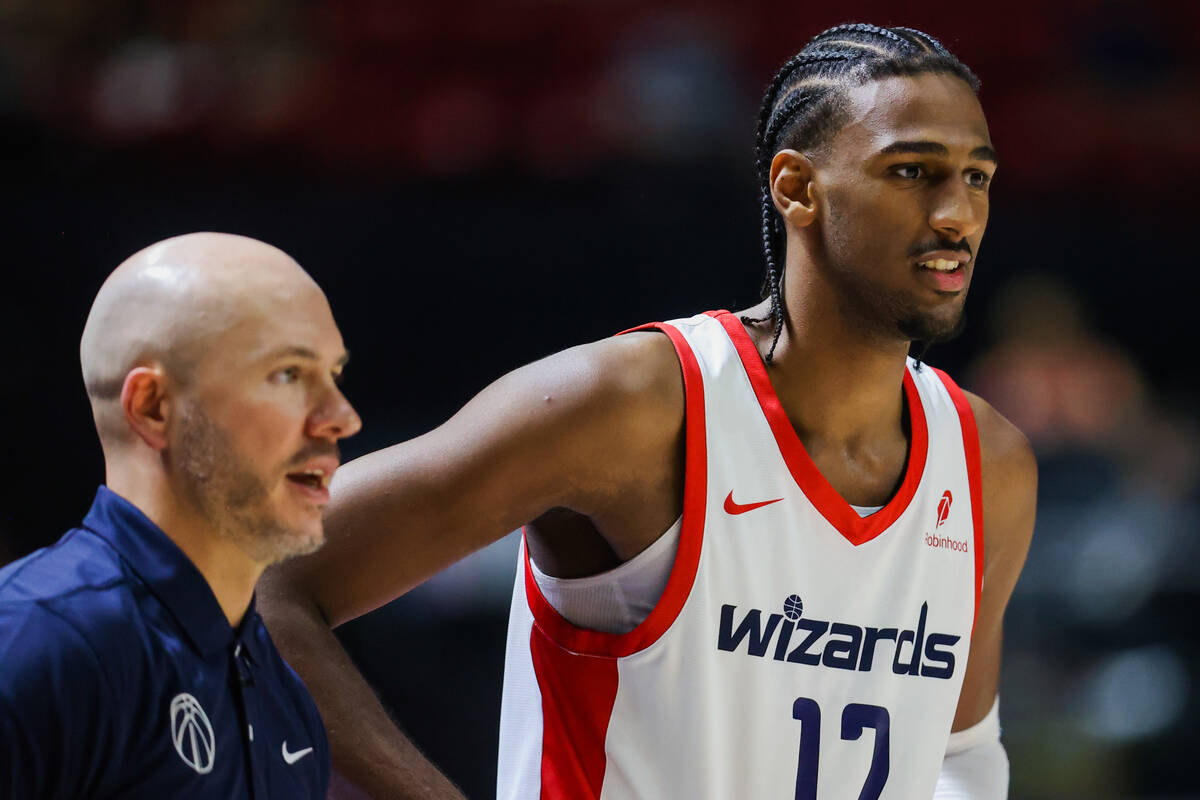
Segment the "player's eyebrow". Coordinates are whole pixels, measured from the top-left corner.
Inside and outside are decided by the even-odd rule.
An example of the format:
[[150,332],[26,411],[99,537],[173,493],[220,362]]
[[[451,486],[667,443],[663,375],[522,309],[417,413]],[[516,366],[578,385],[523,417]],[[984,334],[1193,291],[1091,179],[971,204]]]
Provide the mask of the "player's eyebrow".
[[972,160],[976,160],[991,161],[995,166],[999,164],[997,152],[992,147],[988,146],[980,146],[975,148],[968,154],[968,158]]
[[[889,144],[880,150],[879,154],[884,155],[900,153],[906,153],[948,156],[950,152],[946,146],[938,142],[923,140],[915,141],[897,141]],[[968,158],[972,160],[982,160],[991,162],[998,165],[998,157],[995,150],[991,146],[981,145],[970,151]]]
[[[286,346],[275,351],[268,355],[266,359],[272,361],[288,357],[297,357],[312,360],[319,360],[319,355],[314,351],[309,348],[297,345]],[[339,368],[344,367],[350,357],[349,351],[344,351],[342,355],[338,358],[334,365]]]

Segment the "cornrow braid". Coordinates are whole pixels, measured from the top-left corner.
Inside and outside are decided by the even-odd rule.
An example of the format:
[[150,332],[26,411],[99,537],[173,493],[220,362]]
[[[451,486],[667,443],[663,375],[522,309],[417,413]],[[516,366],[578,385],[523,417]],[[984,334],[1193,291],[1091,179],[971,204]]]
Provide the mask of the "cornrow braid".
[[951,53],[935,38],[919,30],[905,27],[898,27],[893,29],[914,40],[928,52],[935,53],[941,56],[953,57]]
[[818,34],[810,41],[810,45],[843,34],[859,34],[897,42],[900,40],[900,36],[896,31],[902,29],[890,29],[867,23],[845,23],[828,29]]
[[813,37],[800,52],[785,62],[768,85],[759,114],[756,135],[756,169],[760,188],[761,236],[766,265],[762,296],[771,300],[769,313],[761,318],[742,317],[748,325],[774,321],[772,341],[764,360],[771,365],[783,329],[785,316],[783,294],[785,242],[783,221],[774,208],[770,190],[770,167],[775,154],[784,149],[811,151],[826,143],[843,123],[848,89],[886,77],[927,73],[951,74],[960,78],[977,92],[980,83],[973,73],[933,36],[915,29],[902,27],[887,28],[864,23],[848,23],[827,29]]

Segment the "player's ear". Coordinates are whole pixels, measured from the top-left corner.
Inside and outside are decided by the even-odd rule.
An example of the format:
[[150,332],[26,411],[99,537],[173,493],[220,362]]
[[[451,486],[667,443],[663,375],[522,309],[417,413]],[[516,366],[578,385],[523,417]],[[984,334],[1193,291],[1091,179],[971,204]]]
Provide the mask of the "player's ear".
[[167,378],[161,366],[135,368],[126,375],[120,395],[121,406],[130,429],[154,450],[161,451],[167,447],[167,424],[169,405],[167,394]]
[[817,205],[812,189],[812,182],[814,171],[812,163],[806,156],[795,150],[785,149],[778,152],[772,160],[769,177],[769,185],[773,202],[782,217],[794,227],[802,228],[811,224],[816,217]]

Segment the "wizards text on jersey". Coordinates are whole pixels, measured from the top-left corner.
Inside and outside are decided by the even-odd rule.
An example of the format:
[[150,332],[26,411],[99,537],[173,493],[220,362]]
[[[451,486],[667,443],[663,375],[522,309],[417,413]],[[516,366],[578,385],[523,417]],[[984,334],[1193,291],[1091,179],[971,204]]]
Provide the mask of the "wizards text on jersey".
[[717,645],[719,650],[734,653],[743,649],[747,655],[798,664],[868,672],[875,668],[886,669],[889,661],[894,674],[943,679],[951,679],[955,670],[955,656],[951,649],[962,637],[943,633],[926,633],[928,603],[922,604],[915,629],[891,627],[875,628],[802,617],[803,606],[800,597],[794,594],[785,599],[782,613],[771,613],[763,620],[764,612],[756,608],[748,609],[737,622],[738,606],[728,604],[722,605]]

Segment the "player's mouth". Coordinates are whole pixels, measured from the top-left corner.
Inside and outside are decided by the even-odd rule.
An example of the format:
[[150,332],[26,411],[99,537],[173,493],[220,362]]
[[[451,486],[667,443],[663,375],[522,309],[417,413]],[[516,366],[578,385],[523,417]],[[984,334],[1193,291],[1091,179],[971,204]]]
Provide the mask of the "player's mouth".
[[971,259],[970,254],[959,251],[936,251],[923,254],[916,260],[916,266],[923,282],[940,292],[959,292],[966,286],[966,267]]

